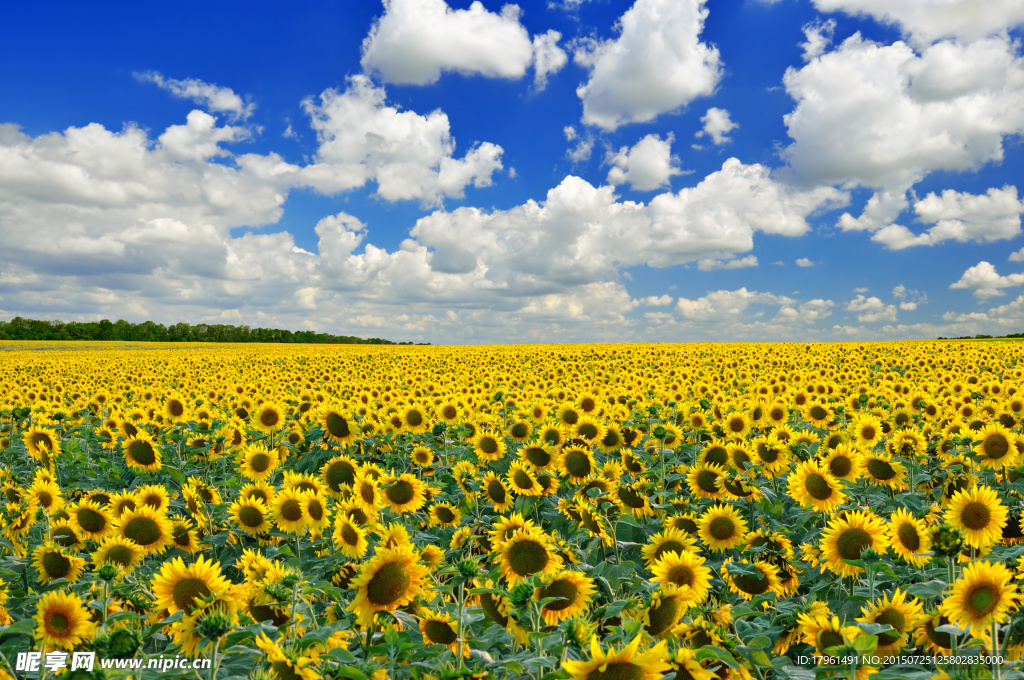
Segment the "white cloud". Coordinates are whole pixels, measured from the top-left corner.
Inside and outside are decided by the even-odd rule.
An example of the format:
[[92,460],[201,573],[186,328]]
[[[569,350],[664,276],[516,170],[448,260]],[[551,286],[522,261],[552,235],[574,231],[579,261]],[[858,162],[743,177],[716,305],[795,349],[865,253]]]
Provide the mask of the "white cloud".
[[583,122],[611,131],[627,123],[651,121],[661,114],[677,110],[697,98],[713,92],[721,76],[721,67],[718,49],[699,40],[707,13],[703,0],[638,0],[619,20],[620,35],[613,40],[581,42],[575,52],[575,61],[590,69],[590,79],[576,90],[583,103]]
[[191,100],[212,112],[227,113],[234,119],[247,119],[255,109],[255,105],[251,103],[245,103],[242,98],[229,88],[214,85],[192,78],[182,80],[166,78],[158,72],[134,73],[135,78],[143,82],[150,82],[170,92],[180,98]]
[[573,137],[578,140],[575,146],[566,151],[566,156],[573,164],[586,163],[591,157],[595,141],[591,134],[584,137]]
[[920,222],[931,222],[935,225],[923,233],[917,234],[900,225],[889,225],[874,235],[873,240],[883,243],[892,249],[923,245],[934,245],[951,240],[962,242],[989,242],[1012,239],[1021,233],[1021,214],[1024,210],[1024,202],[1018,201],[1016,187],[1007,186],[1001,189],[990,188],[985,195],[975,195],[949,190],[944,191],[941,196],[931,193],[915,203],[914,208]]
[[[464,10],[452,10],[444,0],[384,0],[385,12],[372,27],[362,46],[362,66],[368,72],[376,72],[387,83],[424,85],[436,82],[444,71],[514,79],[523,77],[534,58],[534,44],[519,20],[520,8],[512,4],[505,5],[500,14],[488,12],[478,0]],[[543,58],[551,57],[550,51]]]
[[567,141],[572,141],[576,139],[577,133],[574,127],[570,125],[563,128],[563,132],[565,136]]
[[848,311],[858,312],[871,311],[877,311],[884,308],[883,302],[877,297],[865,298],[865,295],[858,294],[854,299],[849,302],[845,308]]
[[708,293],[704,296],[696,299],[678,298],[675,312],[686,320],[703,321],[714,320],[719,322],[738,319],[746,315],[748,308],[752,305],[778,304],[783,305],[795,302],[785,296],[749,291],[744,287],[734,291],[720,290]]
[[466,186],[490,187],[493,172],[502,169],[500,146],[487,142],[474,146],[460,159],[453,157],[455,143],[451,136],[448,116],[438,109],[424,116],[387,105],[385,89],[374,86],[366,76],[352,76],[344,93],[329,88],[316,100],[309,98],[302,103],[320,140],[315,164],[295,169],[295,183],[310,186],[323,193],[332,194],[357,188],[372,180],[377,183],[377,195],[389,201],[417,199],[426,204],[437,204],[446,196],[461,197]]
[[675,138],[670,132],[664,141],[656,134],[648,134],[632,147],[621,147],[617,153],[613,154],[609,151],[605,162],[613,166],[606,177],[609,183],[615,185],[629,183],[634,190],[647,191],[654,190],[667,185],[671,177],[683,173],[678,167],[679,158],[671,154],[671,144]]
[[1000,289],[1024,285],[1024,273],[1017,273],[1000,276],[993,265],[986,261],[982,261],[967,269],[958,281],[950,285],[950,289],[958,289],[971,290],[974,296],[981,299],[997,296],[1005,294]]
[[854,289],[855,294],[856,293],[865,293],[869,291],[869,288],[865,287],[858,287]]
[[803,26],[803,31],[806,38],[806,42],[800,45],[804,51],[803,57],[805,61],[809,61],[822,55],[831,42],[833,37],[836,24],[834,18],[824,22],[820,20]]
[[657,307],[668,306],[672,304],[674,298],[666,294],[659,296],[649,296],[640,300],[640,303],[646,306],[652,306]]
[[731,270],[758,266],[758,261],[756,255],[749,255],[745,257],[726,260],[721,260],[710,258],[705,258],[698,261],[698,269],[701,271],[726,270]]
[[732,140],[727,136],[730,131],[739,127],[738,125],[731,120],[728,110],[713,107],[708,109],[705,115],[700,119],[703,124],[703,129],[694,135],[698,138],[707,135],[711,136],[712,140],[716,145],[721,145]]
[[1024,247],[1008,255],[1008,260],[1012,262],[1024,262]]
[[795,262],[797,266],[802,267],[812,267],[815,263],[811,260],[807,258],[798,258]]
[[833,301],[818,298],[811,300],[796,306],[788,304],[781,306],[773,322],[779,323],[799,323],[807,325],[816,323],[831,316],[831,309],[836,305]]
[[851,14],[867,14],[885,22],[898,25],[920,45],[926,45],[944,37],[954,37],[966,41],[976,40],[1024,24],[1024,6],[1017,0],[986,0],[981,4],[976,0],[812,0],[818,10],[828,12],[841,11]]
[[907,296],[907,290],[906,286],[902,284],[899,284],[893,288],[892,293],[894,299],[905,299]]
[[902,302],[898,305],[900,310],[909,311],[913,311],[917,309],[918,303],[916,302]]
[[1016,45],[1005,35],[968,44],[942,42],[925,49],[920,56],[902,42],[884,46],[865,40],[856,33],[834,50],[812,60],[801,69],[789,68],[784,77],[785,86],[798,105],[783,119],[794,142],[782,151],[797,179],[868,186],[900,193],[932,171],[965,171],[1003,158],[1003,137],[1024,132],[1024,61],[1016,55]]
[[859,293],[854,299],[847,303],[845,310],[858,313],[857,320],[861,323],[873,323],[883,321],[887,321],[892,322],[896,320],[897,309],[895,305],[885,305],[879,298],[874,296],[867,298]]
[[549,30],[544,34],[536,34],[533,39],[533,60],[535,76],[535,87],[540,90],[544,89],[549,75],[556,73],[564,67],[568,60],[568,54],[558,46],[558,42],[561,38],[561,33],[554,30]]
[[836,224],[844,231],[877,231],[893,223],[908,205],[905,191],[890,191],[882,190],[874,193],[867,202],[860,217],[855,218],[849,213],[843,212]]

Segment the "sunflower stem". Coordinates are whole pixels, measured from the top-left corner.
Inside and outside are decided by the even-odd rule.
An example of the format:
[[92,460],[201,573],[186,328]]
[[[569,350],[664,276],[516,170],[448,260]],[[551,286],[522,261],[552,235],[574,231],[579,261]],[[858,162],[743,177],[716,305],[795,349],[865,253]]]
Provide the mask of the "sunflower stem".
[[460,583],[459,587],[458,606],[457,624],[458,628],[457,641],[457,647],[458,667],[460,671],[464,666],[463,657],[464,633],[462,622],[462,617],[465,600],[465,590],[464,583]]
[[1001,665],[996,660],[999,654],[998,625],[994,617],[993,619],[991,630],[992,639],[991,650],[990,652],[992,660],[992,675],[995,680],[1001,680],[1002,676],[1001,671]]
[[219,637],[214,640],[212,652],[212,666],[210,680],[216,680],[218,670],[220,661],[217,657],[218,648],[220,641]]

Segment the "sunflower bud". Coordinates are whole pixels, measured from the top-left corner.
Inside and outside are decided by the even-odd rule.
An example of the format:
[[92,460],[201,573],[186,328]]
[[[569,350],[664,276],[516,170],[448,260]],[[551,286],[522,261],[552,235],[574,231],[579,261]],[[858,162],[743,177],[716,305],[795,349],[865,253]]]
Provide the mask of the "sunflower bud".
[[941,557],[949,557],[957,554],[964,548],[964,537],[960,530],[948,524],[944,524],[931,529],[932,549],[935,555]]
[[99,577],[104,581],[108,582],[113,580],[118,575],[119,571],[115,565],[109,562],[105,562],[100,568],[98,572]]
[[869,565],[876,563],[881,559],[881,555],[871,547],[867,547],[861,551],[860,557],[859,559]]
[[233,627],[231,619],[221,608],[215,608],[202,615],[196,627],[196,632],[204,638],[211,640],[218,640],[228,633]]
[[290,573],[283,577],[281,582],[284,587],[290,589],[294,588],[301,580],[301,575],[294,573]]
[[472,559],[466,558],[459,561],[457,566],[459,574],[462,578],[468,580],[480,576],[482,572],[478,563]]
[[527,605],[532,599],[534,592],[534,586],[526,581],[520,581],[517,585],[513,587],[510,593],[510,600],[515,608],[519,609]]

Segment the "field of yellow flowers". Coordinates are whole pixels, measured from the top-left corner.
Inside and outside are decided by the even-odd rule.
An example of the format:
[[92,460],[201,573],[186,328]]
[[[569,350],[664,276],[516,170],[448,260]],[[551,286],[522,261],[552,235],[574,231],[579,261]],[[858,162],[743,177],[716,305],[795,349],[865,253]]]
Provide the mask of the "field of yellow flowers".
[[[0,343],[0,677],[141,678],[151,671],[106,667],[111,659],[206,659],[206,664],[177,664],[160,677],[272,680],[447,678],[634,680],[1023,678],[1024,630],[1019,582],[1024,576],[1024,433],[1024,343],[927,342],[923,343],[614,345],[417,347]],[[82,652],[107,663],[76,667]]]

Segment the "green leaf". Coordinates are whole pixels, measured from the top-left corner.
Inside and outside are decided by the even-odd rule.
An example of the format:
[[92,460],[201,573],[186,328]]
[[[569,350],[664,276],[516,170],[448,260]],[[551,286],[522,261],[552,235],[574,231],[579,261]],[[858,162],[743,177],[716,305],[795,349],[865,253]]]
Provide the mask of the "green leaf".
[[731,668],[738,670],[739,666],[729,652],[719,647],[711,645],[707,645],[702,647],[696,652],[695,657],[699,662],[705,659],[714,659],[720,661]]

